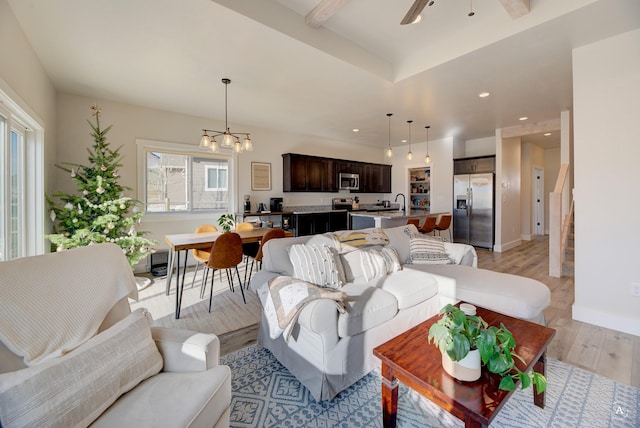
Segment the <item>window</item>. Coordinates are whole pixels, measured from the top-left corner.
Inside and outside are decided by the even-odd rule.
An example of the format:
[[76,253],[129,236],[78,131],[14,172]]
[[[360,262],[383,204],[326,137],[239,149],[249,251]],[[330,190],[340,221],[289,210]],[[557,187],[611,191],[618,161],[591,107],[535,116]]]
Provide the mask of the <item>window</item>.
[[0,183],[0,262],[30,255],[42,254],[44,250],[44,217],[45,213],[43,179],[43,128],[5,94],[0,89]]
[[208,191],[227,191],[228,173],[228,169],[226,165],[216,166],[208,165],[205,167],[206,179],[207,184],[205,190]]
[[147,212],[184,212],[229,211],[232,206],[230,183],[230,172],[233,159],[232,155],[198,153],[194,147],[139,140],[139,152],[144,158],[144,200]]

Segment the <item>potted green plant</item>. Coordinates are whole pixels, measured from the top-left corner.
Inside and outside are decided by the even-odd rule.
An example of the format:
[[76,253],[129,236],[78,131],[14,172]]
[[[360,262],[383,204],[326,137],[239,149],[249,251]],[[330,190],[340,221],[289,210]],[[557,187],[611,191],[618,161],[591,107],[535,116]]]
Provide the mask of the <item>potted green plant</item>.
[[235,223],[235,219],[233,214],[229,213],[221,216],[218,220],[218,225],[221,226],[224,232],[227,233],[234,227]]
[[451,305],[447,305],[439,313],[443,316],[431,326],[428,339],[429,343],[434,343],[443,354],[443,362],[446,356],[456,363],[466,358],[471,351],[476,350],[481,360],[481,365],[487,368],[490,372],[498,374],[502,377],[499,388],[510,391],[515,389],[515,380],[520,379],[522,390],[533,384],[538,394],[546,389],[546,378],[541,374],[533,371],[529,374],[521,371],[515,366],[514,358],[523,359],[515,353],[516,342],[510,331],[501,323],[500,327],[490,326],[478,315],[468,315],[458,307]]

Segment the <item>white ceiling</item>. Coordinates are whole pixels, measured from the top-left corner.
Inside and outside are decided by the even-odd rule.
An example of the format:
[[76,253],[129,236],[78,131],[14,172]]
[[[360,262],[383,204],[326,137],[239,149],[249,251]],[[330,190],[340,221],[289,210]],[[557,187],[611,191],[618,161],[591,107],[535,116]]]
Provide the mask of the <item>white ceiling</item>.
[[[240,131],[243,125],[280,129],[343,141],[385,147],[388,137],[386,112],[392,112],[392,146],[407,136],[407,119],[413,119],[413,142],[425,141],[424,125],[431,125],[429,139],[448,137],[467,140],[492,136],[495,129],[559,118],[560,111],[572,107],[571,49],[640,27],[640,0],[531,0],[531,13],[514,21],[497,0],[473,1],[475,17],[468,17],[469,0],[440,1],[424,10],[422,23],[405,26],[398,25],[414,0],[350,0],[317,30],[305,25],[305,16],[321,0],[47,0],[7,0],[57,90],[220,120],[224,120],[224,76],[233,80],[228,89],[230,129]],[[480,99],[477,93],[490,91],[489,98]],[[194,130],[194,140],[198,140],[199,130]],[[560,140],[557,132],[550,139]]]

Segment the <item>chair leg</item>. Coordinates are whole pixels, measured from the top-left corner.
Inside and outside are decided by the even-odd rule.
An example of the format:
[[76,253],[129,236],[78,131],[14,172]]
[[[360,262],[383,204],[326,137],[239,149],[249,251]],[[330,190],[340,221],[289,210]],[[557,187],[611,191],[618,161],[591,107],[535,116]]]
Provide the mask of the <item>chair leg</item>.
[[215,276],[215,268],[211,279],[210,295],[209,302],[209,307],[208,312],[211,312],[212,303],[213,287],[214,289],[213,284]]
[[246,301],[243,289],[244,288],[242,283],[241,280],[238,269],[237,264],[235,267],[236,272],[240,285],[240,289],[242,293],[243,301],[246,305]]
[[[204,296],[205,291],[206,287],[206,282],[208,278],[209,271],[210,269],[209,268],[205,266],[205,271],[204,271],[201,285],[200,298],[202,299]],[[215,276],[215,270],[212,274],[212,283]]]
[[[252,274],[255,261],[256,260],[252,258],[251,265],[249,269],[249,279],[250,281],[251,277]],[[247,274],[246,276],[247,271],[245,269],[245,280],[244,282],[245,288],[249,289],[248,288],[249,281],[247,281]]]
[[225,269],[230,290],[233,292],[235,292],[235,288],[234,288],[232,276],[230,274],[229,269]]
[[195,278],[197,275],[198,269],[199,271],[200,262],[196,262],[196,267],[193,276],[192,283],[191,287],[193,288],[195,282]]

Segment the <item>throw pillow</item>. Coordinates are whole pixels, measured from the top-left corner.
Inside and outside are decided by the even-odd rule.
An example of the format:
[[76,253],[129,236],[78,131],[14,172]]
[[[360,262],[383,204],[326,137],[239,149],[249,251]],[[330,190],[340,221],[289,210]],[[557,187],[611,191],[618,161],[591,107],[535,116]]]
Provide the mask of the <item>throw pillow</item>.
[[397,252],[394,248],[389,247],[385,247],[381,249],[374,248],[366,250],[358,250],[349,252],[341,255],[343,263],[346,279],[349,282],[360,283],[367,282],[385,275],[402,269]]
[[451,262],[446,252],[442,238],[416,234],[411,236],[410,243],[410,256],[412,264],[450,264]]
[[0,375],[0,418],[3,427],[45,426],[54,427],[87,426],[92,422],[124,393],[130,390],[145,379],[158,373],[163,368],[163,360],[151,336],[150,326],[143,309],[138,309],[108,329],[92,338],[71,352],[61,357],[53,358],[25,369]]
[[290,261],[293,266],[293,276],[301,280],[309,282],[318,286],[337,289],[341,286],[339,276],[338,270],[334,256],[329,247],[313,245],[296,244],[291,246],[289,252]]
[[388,237],[382,228],[370,228],[372,229],[338,231],[333,233],[337,242],[337,247],[340,253],[343,253],[357,249],[374,246],[383,246],[389,244],[389,239]]

